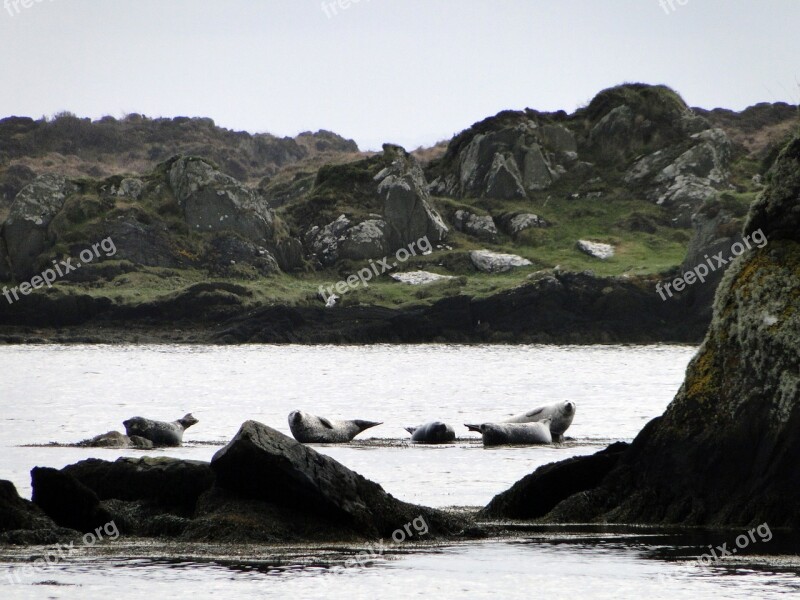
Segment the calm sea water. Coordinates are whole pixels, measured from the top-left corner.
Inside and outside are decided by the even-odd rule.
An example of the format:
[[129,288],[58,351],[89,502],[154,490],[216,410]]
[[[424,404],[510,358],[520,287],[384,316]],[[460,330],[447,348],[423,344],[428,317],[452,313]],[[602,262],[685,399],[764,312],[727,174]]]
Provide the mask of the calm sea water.
[[[349,446],[321,446],[317,449],[378,483],[400,499],[433,506],[480,506],[543,463],[596,451],[614,440],[631,440],[647,421],[663,412],[679,387],[694,348],[669,346],[385,346],[362,347],[298,346],[189,347],[185,346],[10,346],[0,348],[0,478],[12,480],[24,496],[30,496],[29,471],[34,465],[60,467],[92,456],[112,460],[121,455],[162,455],[207,460],[250,418],[288,433],[287,414],[295,408],[334,418],[359,418],[384,422]],[[251,598],[274,597],[323,598],[487,597],[520,598],[541,594],[575,594],[591,598],[664,597],[764,598],[800,590],[793,569],[728,565],[699,570],[686,569],[673,559],[702,553],[689,539],[614,535],[596,539],[533,536],[439,546],[392,547],[370,565],[338,571],[300,557],[272,561],[268,553],[246,559],[221,556],[168,562],[126,547],[123,539],[59,564],[14,586],[3,578],[4,569],[19,565],[19,552],[0,549],[0,598],[95,598],[188,597]],[[564,447],[484,449],[462,423],[502,418],[547,403],[568,399],[577,402],[577,414]],[[67,445],[122,426],[122,420],[137,415],[171,421],[191,411],[201,422],[186,432],[184,448],[148,452],[32,446],[52,442]],[[460,439],[443,447],[412,447],[402,427],[436,419],[455,425]],[[661,547],[670,551],[670,561],[655,551]]]

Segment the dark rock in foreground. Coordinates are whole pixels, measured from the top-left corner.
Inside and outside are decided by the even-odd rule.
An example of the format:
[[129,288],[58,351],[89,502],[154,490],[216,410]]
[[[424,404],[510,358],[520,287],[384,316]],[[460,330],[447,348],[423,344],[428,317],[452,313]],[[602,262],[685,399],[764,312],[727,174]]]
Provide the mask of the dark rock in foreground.
[[[785,148],[768,177],[769,184],[751,211],[744,235],[760,230],[770,242],[743,255],[728,268],[716,295],[713,320],[702,347],[688,366],[685,382],[664,415],[650,422],[621,456],[616,467],[591,490],[571,495],[543,517],[548,521],[667,524],[743,527],[766,522],[772,527],[800,528],[800,370],[800,162],[800,137]],[[553,469],[569,470],[563,463]]]
[[51,468],[36,467],[31,472],[33,492],[32,501],[38,506],[58,525],[85,533],[91,532],[111,521],[111,515],[100,506],[99,498],[92,490],[67,473]]
[[16,530],[49,529],[54,526],[53,521],[45,515],[43,511],[31,502],[20,497],[14,485],[10,481],[0,480],[0,533]]
[[494,497],[490,503],[482,511],[482,516],[516,519],[533,519],[542,517],[551,511],[558,503],[575,494],[595,488],[612,469],[616,466],[621,455],[629,448],[629,444],[618,442],[593,455],[576,457],[542,466],[533,473],[523,478],[508,490]]
[[84,460],[64,468],[63,472],[70,475],[89,488],[102,500],[144,501],[176,511],[185,516],[191,516],[194,512],[198,498],[213,485],[214,475],[208,463],[164,457],[123,458],[111,462],[95,459]]
[[[462,531],[468,523],[466,518],[396,500],[379,486],[335,461],[258,422],[247,421],[233,440],[208,463],[162,457],[120,458],[115,463],[91,458],[58,470],[47,468],[32,469],[34,504],[19,499],[13,486],[0,483],[0,536],[6,530],[41,529],[54,535],[59,532],[57,525],[88,533],[113,521],[121,533],[146,537],[178,538],[187,541],[222,542],[267,542],[342,541],[387,538],[401,529],[404,539],[453,535]],[[37,538],[22,532],[18,540],[49,540],[41,535]]]
[[[425,519],[430,535],[454,533],[459,524],[442,512],[402,502],[389,495],[377,484],[348,469],[336,461],[260,423],[248,420],[229,444],[215,455],[211,464],[217,478],[212,496],[204,498],[207,527],[219,526],[221,521],[230,521],[230,510],[220,510],[220,506],[234,508],[235,512],[243,511],[256,521],[258,515],[281,516],[279,520],[308,525],[308,517],[319,526],[308,532],[316,537],[338,532],[370,537],[388,537],[399,528],[421,516]],[[195,534],[201,533],[196,527]]]

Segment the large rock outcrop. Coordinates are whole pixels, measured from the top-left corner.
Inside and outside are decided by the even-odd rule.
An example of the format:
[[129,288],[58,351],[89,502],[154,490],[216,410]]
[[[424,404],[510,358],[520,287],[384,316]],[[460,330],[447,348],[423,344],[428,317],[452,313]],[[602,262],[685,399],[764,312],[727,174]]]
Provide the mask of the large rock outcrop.
[[389,249],[394,251],[426,237],[432,245],[441,241],[447,236],[448,229],[438,212],[434,209],[428,191],[425,176],[418,162],[400,146],[384,145],[384,158],[391,163],[376,175],[377,193],[383,204],[383,215],[388,229],[386,237]]
[[677,224],[686,226],[693,213],[705,202],[714,198],[720,189],[726,189],[728,182],[728,169],[731,157],[731,143],[722,129],[706,129],[690,135],[684,142],[659,150],[636,161],[625,175],[625,182],[635,189],[642,189],[649,200],[671,209]]
[[431,183],[431,189],[435,195],[462,197],[481,197],[505,200],[526,198],[528,192],[547,189],[565,173],[577,161],[577,139],[569,129],[533,111],[518,114],[510,111],[475,125],[452,140],[443,159],[444,171]]
[[[424,174],[416,159],[399,146],[385,144],[381,155],[354,163],[324,167],[318,174],[314,189],[308,204],[296,207],[295,216],[300,223],[311,221],[304,236],[306,247],[322,266],[329,266],[342,259],[356,260],[377,259],[425,239],[432,245],[446,239],[448,229],[432,202]],[[319,220],[340,206],[349,212],[339,214],[327,222]],[[352,215],[354,206],[368,214]]]
[[207,161],[194,157],[182,157],[174,161],[169,170],[169,181],[172,191],[184,212],[186,223],[191,229],[203,233],[230,230],[257,244],[272,242],[275,231],[274,214],[262,198],[232,177],[221,172]]
[[762,248],[754,248],[732,263],[718,288],[712,322],[704,343],[688,367],[685,382],[664,415],[649,423],[619,460],[619,464],[594,488],[562,499],[544,520],[580,522],[584,521],[727,526],[743,526],[766,521],[772,527],[800,527],[800,436],[800,377],[798,357],[800,353],[800,138],[785,147],[769,176],[768,186],[752,209],[743,233],[748,237],[760,230],[770,242]]
[[48,226],[62,207],[68,195],[75,191],[75,186],[63,177],[52,175],[41,175],[18,193],[11,206],[10,213],[2,228],[2,235],[4,239],[7,253],[13,273],[17,278],[25,279],[31,276],[38,266],[37,261],[40,254],[53,243],[48,234]]

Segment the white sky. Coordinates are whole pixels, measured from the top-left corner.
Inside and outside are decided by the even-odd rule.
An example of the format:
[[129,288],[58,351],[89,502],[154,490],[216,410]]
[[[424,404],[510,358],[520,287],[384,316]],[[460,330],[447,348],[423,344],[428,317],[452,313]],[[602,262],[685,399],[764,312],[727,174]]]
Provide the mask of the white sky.
[[412,148],[450,137],[474,122],[505,109],[575,110],[603,88],[629,80],[669,84],[694,106],[740,109],[760,101],[800,102],[800,0],[674,0],[675,11],[667,14],[657,0],[360,0],[328,17],[320,0],[8,0],[0,10],[0,116],[27,115],[36,118],[66,109],[91,118],[137,112],[152,116],[208,116],[224,127],[285,135],[324,128],[355,139],[362,149],[374,149],[387,140]]

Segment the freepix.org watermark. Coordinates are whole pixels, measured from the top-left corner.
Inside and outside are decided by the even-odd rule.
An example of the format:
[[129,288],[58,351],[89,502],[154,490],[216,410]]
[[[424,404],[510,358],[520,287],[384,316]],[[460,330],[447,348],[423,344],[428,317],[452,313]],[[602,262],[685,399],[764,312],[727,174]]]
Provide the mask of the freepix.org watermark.
[[[321,6],[322,10],[329,19],[338,15],[340,10],[343,11],[348,9],[362,1],[360,0],[323,0]],[[368,2],[371,0],[364,0],[363,1]]]
[[708,545],[708,552],[701,555],[672,572],[667,574],[659,573],[659,580],[663,583],[682,577],[686,577],[703,573],[703,571],[719,563],[722,559],[736,555],[739,551],[747,548],[751,545],[759,542],[766,543],[772,541],[773,535],[768,524],[765,522],[737,536],[733,543],[729,545],[727,541],[718,546]]
[[744,236],[742,242],[736,242],[731,246],[730,253],[726,258],[723,250],[711,257],[704,255],[705,261],[686,271],[672,281],[664,283],[658,282],[655,289],[663,301],[667,301],[667,297],[673,297],[673,291],[680,293],[688,286],[692,285],[698,281],[704,283],[709,274],[727,265],[736,257],[753,248],[753,244],[758,248],[762,248],[767,245],[768,241],[762,230],[758,229],[751,234]]
[[[349,569],[357,567],[364,567],[369,565],[383,556],[388,548],[383,539],[378,542],[367,546],[355,556],[347,560],[343,566],[331,568],[331,573],[336,574],[343,574]],[[391,538],[395,547],[416,537],[422,537],[428,534],[429,528],[427,523],[423,515],[419,515],[411,521],[393,532]]]
[[659,0],[659,4],[663,9],[667,15],[669,15],[676,11],[678,6],[686,6],[689,2],[689,0]]
[[100,249],[106,258],[114,256],[117,250],[112,238],[108,237],[86,249],[82,250],[79,254],[80,262],[72,263],[72,257],[60,261],[52,260],[53,268],[46,269],[39,275],[34,276],[29,282],[23,282],[18,286],[10,289],[6,286],[3,287],[3,295],[10,305],[21,299],[19,295],[28,296],[33,290],[42,288],[46,286],[50,288],[55,281],[78,269],[85,264],[91,263],[96,258],[101,256]]
[[[35,4],[43,3],[46,0],[4,0],[4,7],[12,17],[19,13],[24,9],[30,8]],[[51,2],[54,0],[48,0]]]
[[432,253],[433,247],[426,236],[409,244],[407,248],[400,248],[395,254],[395,260],[390,263],[389,258],[385,257],[376,261],[369,259],[369,266],[363,268],[344,279],[326,288],[320,284],[319,289],[319,295],[326,302],[326,306],[332,307],[338,297],[333,292],[337,292],[340,296],[362,285],[368,288],[368,282],[376,277],[393,269],[413,256],[420,254],[426,255]]
[[[21,584],[23,580],[45,572],[47,568],[54,566],[71,557],[76,550],[74,541],[67,545],[57,544],[53,550],[49,550],[42,556],[23,566],[13,568],[8,570],[5,575],[5,579],[11,584]],[[120,536],[120,531],[113,520],[94,530],[94,532],[86,533],[82,538],[83,548],[90,548],[101,542],[117,540]]]

